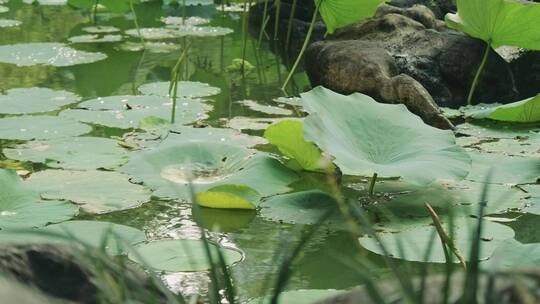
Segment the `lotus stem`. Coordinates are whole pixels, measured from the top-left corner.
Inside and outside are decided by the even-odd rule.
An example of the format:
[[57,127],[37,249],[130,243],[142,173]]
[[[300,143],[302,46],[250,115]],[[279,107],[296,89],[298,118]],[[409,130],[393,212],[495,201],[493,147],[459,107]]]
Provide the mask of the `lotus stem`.
[[478,80],[484,68],[487,61],[489,54],[490,49],[491,51],[491,42],[486,42],[486,46],[481,63],[477,70],[472,84],[468,94],[467,100],[467,104],[471,106],[473,96],[475,92]]
[[263,14],[261,22],[261,28],[259,34],[257,47],[259,48],[262,41],[263,36],[265,31],[268,20],[267,19],[268,10],[269,0],[266,0],[264,6],[263,10]]
[[99,4],[99,0],[95,0],[94,3],[94,5],[92,11],[92,16],[93,24],[96,25],[97,23],[97,9]]
[[281,7],[281,0],[275,0],[276,9],[274,25],[274,40],[277,40],[277,37],[279,29],[279,22]]
[[241,72],[243,77],[245,74],[245,65],[247,46],[247,39],[248,23],[248,19],[249,13],[248,6],[250,9],[251,5],[251,0],[244,0],[243,19],[242,25],[243,33],[243,39],[242,55]]
[[369,191],[368,193],[371,198],[374,195],[374,191],[375,185],[378,175],[377,173],[374,173],[372,178],[371,178],[369,187]]
[[171,97],[172,103],[171,116],[170,123],[175,124],[176,110],[178,87],[178,83],[180,72],[181,65],[187,55],[188,50],[191,45],[187,45],[184,49],[182,53],[177,62],[173,68],[171,74],[171,81],[169,87],[169,94]]
[[136,28],[137,32],[138,35],[144,48],[146,47],[144,38],[141,33],[140,28],[138,21],[137,15],[135,10],[133,0],[130,0],[130,8],[132,13],[134,17],[134,24]]
[[466,263],[464,258],[455,245],[454,241],[450,238],[446,232],[445,232],[439,217],[435,211],[429,203],[425,203],[425,206],[429,213],[431,217],[437,232],[442,242],[443,246],[447,246],[458,259],[464,270],[468,270],[467,269]]
[[300,52],[283,85],[281,89],[284,91],[291,80],[298,66],[299,65],[306,50],[312,35],[314,26],[317,19],[319,9],[320,5],[322,2],[322,0],[319,0],[316,5],[312,18],[309,29]]
[[292,29],[292,24],[296,10],[297,0],[293,0],[292,6],[288,22],[287,34],[286,39],[285,46],[285,50],[286,52],[289,48],[290,40]]

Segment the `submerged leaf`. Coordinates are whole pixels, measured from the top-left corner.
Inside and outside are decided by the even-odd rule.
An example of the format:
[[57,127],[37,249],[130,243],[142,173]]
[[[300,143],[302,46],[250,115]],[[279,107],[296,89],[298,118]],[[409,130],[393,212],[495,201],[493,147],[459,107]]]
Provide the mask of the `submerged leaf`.
[[206,191],[197,193],[196,200],[199,205],[210,208],[233,209],[255,209],[261,198],[258,192],[251,188],[243,185],[221,185],[209,189]]
[[384,177],[401,177],[410,183],[427,184],[437,179],[463,179],[467,174],[470,167],[470,158],[464,149],[456,145],[454,135],[451,131],[437,129],[427,125],[417,116],[408,111],[404,105],[382,104],[365,95],[359,93],[348,96],[340,95],[322,87],[318,87],[302,95],[304,106],[310,115],[304,121],[304,139],[315,143],[325,152],[335,157],[334,163],[347,175],[371,176],[375,173]]

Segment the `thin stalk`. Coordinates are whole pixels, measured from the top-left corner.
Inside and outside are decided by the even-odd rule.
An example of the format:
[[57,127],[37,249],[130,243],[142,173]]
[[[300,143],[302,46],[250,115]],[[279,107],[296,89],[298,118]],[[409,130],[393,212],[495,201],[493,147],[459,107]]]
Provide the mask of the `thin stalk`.
[[247,44],[248,18],[249,16],[248,3],[250,8],[251,6],[251,0],[244,0],[243,20],[242,24],[243,36],[242,58],[241,71],[243,77],[245,74],[245,64],[247,48]]
[[292,24],[296,10],[297,0],[293,0],[291,11],[288,22],[287,34],[286,38],[285,47],[285,51],[288,51],[290,42],[290,39],[292,31]]
[[369,187],[369,191],[368,193],[371,198],[374,194],[374,190],[376,182],[378,175],[377,173],[374,173],[372,178],[371,178]]
[[304,41],[303,45],[299,54],[281,89],[284,91],[290,81],[299,65],[304,54],[306,50],[312,35],[314,26],[317,19],[319,8],[322,1],[323,0],[319,0],[316,5],[316,6],[307,35]]
[[[468,270],[467,269],[466,263],[464,258],[457,247],[456,247],[454,242],[452,238],[445,232],[439,217],[435,211],[429,203],[425,203],[425,207],[426,207],[432,219],[433,223],[440,238],[443,246],[447,246],[458,259],[464,270]],[[452,263],[452,260],[446,262]]]
[[181,65],[187,55],[188,50],[191,45],[187,45],[184,49],[182,53],[177,62],[173,68],[171,74],[171,81],[169,87],[169,94],[171,97],[172,103],[171,118],[170,120],[171,124],[175,124],[176,108],[178,88],[178,84],[179,78],[181,74],[180,71]]
[[281,7],[281,0],[277,0],[275,1],[276,9],[274,24],[274,35],[273,39],[277,41],[277,37],[279,29],[279,22]]
[[141,34],[140,28],[136,12],[134,6],[133,0],[130,0],[130,8],[132,13],[134,17],[134,24],[136,28],[138,36],[140,37],[141,42],[143,45],[143,50],[145,47],[145,42],[144,38]]
[[95,0],[94,3],[94,4],[92,12],[92,16],[93,24],[96,25],[97,23],[97,9],[99,4],[99,0]]
[[262,40],[266,27],[268,21],[267,17],[268,13],[268,10],[269,0],[266,0],[264,6],[263,10],[263,14],[261,22],[261,28],[259,34],[257,47],[259,48],[261,44]]
[[471,106],[473,96],[475,92],[479,78],[484,68],[487,61],[489,54],[490,49],[491,51],[491,42],[486,42],[486,46],[481,63],[479,67],[476,72],[474,79],[468,94],[467,100],[467,104]]

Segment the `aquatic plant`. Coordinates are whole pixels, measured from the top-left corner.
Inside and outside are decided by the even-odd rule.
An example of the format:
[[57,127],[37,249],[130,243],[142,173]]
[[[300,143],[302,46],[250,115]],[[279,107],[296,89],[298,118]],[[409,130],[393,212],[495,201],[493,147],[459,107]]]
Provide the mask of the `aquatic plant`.
[[478,81],[487,61],[491,49],[506,45],[519,47],[534,50],[540,50],[540,22],[540,4],[529,1],[503,0],[457,0],[457,4],[458,10],[457,14],[447,14],[445,18],[446,23],[449,27],[463,32],[475,38],[483,40],[486,44],[484,55],[471,85],[467,99],[468,104],[471,104]]
[[500,106],[490,107],[486,109],[468,112],[466,116],[476,119],[488,119],[511,122],[528,123],[540,122],[540,93],[534,97],[529,98],[524,100]]

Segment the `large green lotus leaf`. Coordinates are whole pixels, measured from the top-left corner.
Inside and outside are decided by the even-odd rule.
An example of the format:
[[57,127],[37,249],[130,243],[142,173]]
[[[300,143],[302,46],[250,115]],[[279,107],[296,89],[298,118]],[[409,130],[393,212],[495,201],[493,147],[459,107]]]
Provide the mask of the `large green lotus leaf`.
[[[279,296],[278,302],[276,303],[283,304],[310,304],[322,302],[327,303],[323,301],[332,297],[336,297],[345,293],[345,291],[338,290],[306,289],[304,290],[295,290],[282,292]],[[263,298],[258,298],[248,302],[248,304],[269,304],[271,300],[272,296],[268,296]]]
[[[186,272],[203,271],[208,270],[212,267],[208,261],[203,240],[161,240],[139,245],[133,248],[134,252],[130,252],[128,256],[131,260],[156,270],[172,272]],[[232,249],[219,248],[221,251],[227,264],[230,265],[240,261],[242,258],[242,254]],[[209,244],[213,259],[213,261],[218,261],[217,245]]]
[[373,16],[378,6],[382,3],[388,0],[314,0],[316,4],[321,1],[319,9],[321,15],[327,27],[328,33],[333,33],[337,29]]
[[[169,120],[171,115],[172,103],[169,99],[156,96],[110,96],[86,101],[80,104],[78,109],[70,109],[60,112],[61,116],[69,117],[84,122],[124,129],[137,128],[144,119],[151,116]],[[211,106],[204,104],[201,100],[195,99],[186,99],[182,98],[178,100],[176,107],[176,122],[183,124],[192,123],[207,117],[206,113],[211,110]]]
[[276,146],[281,153],[297,162],[302,169],[309,171],[324,171],[333,167],[328,157],[324,157],[319,148],[311,142],[304,141],[304,124],[300,121],[285,120],[269,126],[264,133],[264,137],[268,139],[271,144]]
[[93,221],[69,221],[63,223],[50,225],[43,228],[28,230],[10,230],[0,231],[0,243],[7,244],[27,244],[40,243],[65,244],[76,245],[81,243],[87,246],[98,248],[102,248],[102,244],[105,244],[105,249],[108,254],[116,255],[128,252],[129,248],[146,240],[145,234],[141,231],[132,227],[107,222]]
[[540,121],[540,93],[537,96],[520,101],[508,104],[477,111],[468,114],[468,116],[477,119],[488,119],[511,122],[532,123]]
[[534,269],[540,267],[540,243],[523,244],[514,239],[508,239],[500,244],[500,245],[494,252],[491,258],[485,263],[481,264],[486,271],[514,271]]
[[120,35],[112,34],[108,34],[101,36],[97,34],[84,34],[86,35],[81,35],[73,36],[67,39],[72,43],[102,43],[117,42],[122,41],[123,37]]
[[453,214],[462,216],[471,215],[475,215],[478,213],[482,192],[486,186],[488,189],[488,194],[483,202],[485,214],[497,214],[509,211],[520,211],[526,203],[522,200],[528,195],[521,190],[507,185],[478,183],[469,181],[462,181],[458,183],[434,183],[426,187],[420,187],[412,185],[407,185],[400,182],[384,181],[375,185],[376,194],[375,198],[368,198],[371,202],[375,201],[377,204],[369,204],[369,209],[373,209],[382,212],[390,212],[390,216],[397,217],[416,217],[423,216],[428,217],[429,215],[424,204],[428,203],[440,214],[448,214],[451,210]]
[[9,45],[4,45],[0,46],[0,62],[9,63],[19,66],[31,66],[40,64],[61,67],[90,63],[102,60],[108,57],[102,53],[93,53],[84,51],[76,50],[61,43],[53,43],[45,42],[43,43],[29,43]]
[[456,126],[456,132],[460,134],[481,138],[501,138],[512,139],[518,137],[540,137],[540,128],[534,125],[517,125],[514,123],[509,123],[493,121],[476,121],[473,123],[466,123]]
[[53,201],[42,201],[38,193],[25,186],[14,171],[0,169],[0,229],[40,227],[50,223],[56,223],[68,220],[75,216],[78,212],[78,207],[65,202]]
[[[478,182],[484,182],[504,184],[514,184],[535,183],[540,177],[540,157],[532,157],[528,158],[524,157],[516,157],[493,154],[484,154],[476,152],[469,152],[473,161],[471,170],[466,179]],[[488,177],[490,170],[493,170],[489,180]]]
[[256,207],[259,203],[261,198],[259,193],[252,188],[242,185],[233,185],[227,184],[214,187],[206,191],[197,193],[196,198],[196,202],[200,205],[204,207],[222,209],[246,209],[251,210],[256,209]]
[[[208,84],[200,82],[182,81],[178,81],[177,96],[180,97],[191,98],[212,96],[218,94],[222,91],[219,88],[213,87]],[[141,85],[138,89],[142,94],[149,95],[153,95],[165,97],[170,97],[169,92],[169,82],[154,82]]]
[[322,87],[318,87],[309,92],[302,94],[304,105],[309,114],[304,123],[304,140],[315,142],[322,150],[335,157],[334,163],[347,175],[371,176],[375,173],[383,177],[393,177],[400,176],[409,183],[426,184],[438,179],[451,179],[460,180],[466,176],[470,167],[470,158],[463,148],[456,145],[454,134],[448,130],[440,130],[424,124],[419,117],[409,112],[404,105],[381,104],[369,97],[360,93],[344,96]]
[[206,127],[207,128],[195,128],[176,124],[172,125],[168,124],[144,133],[140,132],[133,132],[125,134],[123,138],[124,142],[131,146],[142,148],[152,147],[158,145],[162,147],[170,145],[175,145],[188,142],[209,141],[213,141],[222,143],[247,147],[251,147],[267,143],[265,139],[260,137],[244,134],[235,129]]
[[492,47],[497,47],[505,45],[525,48],[529,49],[540,50],[540,28],[537,21],[540,20],[540,4],[529,1],[501,0],[456,0],[458,10],[457,14],[447,14],[445,18],[446,22],[449,27],[463,32],[473,37],[478,38],[491,43]]
[[267,219],[281,223],[312,225],[318,223],[325,214],[329,212],[335,213],[329,218],[328,223],[333,224],[339,224],[345,221],[339,215],[339,211],[337,203],[333,197],[327,193],[317,190],[305,191],[275,196],[268,199],[261,204],[261,216]]
[[5,303],[32,304],[59,304],[59,301],[48,296],[36,288],[31,287],[17,280],[12,278],[8,278],[3,276],[4,277],[0,277],[0,296]]
[[17,88],[6,91],[5,95],[0,95],[0,113],[5,114],[22,114],[46,112],[57,110],[66,105],[79,101],[80,97],[73,93],[65,91],[57,91],[46,88]]
[[[427,224],[415,225],[413,220],[408,226],[396,233],[378,233],[378,236],[390,256],[394,258],[410,261],[440,263],[445,263],[445,257],[438,237],[435,232],[436,228],[431,224]],[[493,252],[503,241],[514,237],[514,231],[507,226],[484,220],[481,241],[481,247],[479,260],[485,260],[489,258]],[[455,245],[466,260],[469,260],[471,246],[474,239],[474,232],[478,223],[478,219],[468,218],[454,218],[454,230],[453,234]],[[364,236],[359,239],[361,245],[368,250],[383,256],[383,252],[374,237]],[[444,221],[443,226],[446,232],[450,235],[449,224]],[[425,254],[429,248],[431,243],[431,254],[428,259],[425,259]],[[432,237],[436,238],[432,242]]]
[[94,137],[76,137],[74,138],[66,138],[44,141],[32,141],[18,145],[13,148],[7,148],[2,150],[3,154],[8,158],[22,161],[29,161],[37,163],[43,163],[52,168],[60,168],[77,170],[108,169],[112,169],[118,167],[126,162],[128,158],[125,150],[119,146],[116,140],[106,138]]
[[16,117],[9,117],[0,119],[0,138],[4,139],[19,140],[30,140],[35,139],[39,140],[46,139],[54,139],[81,135],[91,131],[91,127],[68,118],[53,116],[20,116]]
[[105,213],[120,210],[128,209],[137,207],[150,200],[150,191],[142,186],[130,183],[127,176],[118,172],[94,171],[44,170],[33,174],[25,182],[28,186],[40,193],[42,197],[47,199],[68,200],[80,205],[83,210],[90,213]]
[[162,198],[190,199],[189,183],[190,179],[196,192],[202,192],[218,185],[229,184],[238,184],[245,185],[254,189],[264,197],[288,191],[288,185],[298,178],[295,174],[287,169],[276,160],[264,153],[251,150],[242,147],[208,141],[200,141],[160,147],[146,151],[134,152],[130,160],[121,170],[136,178],[155,191],[153,195]]

